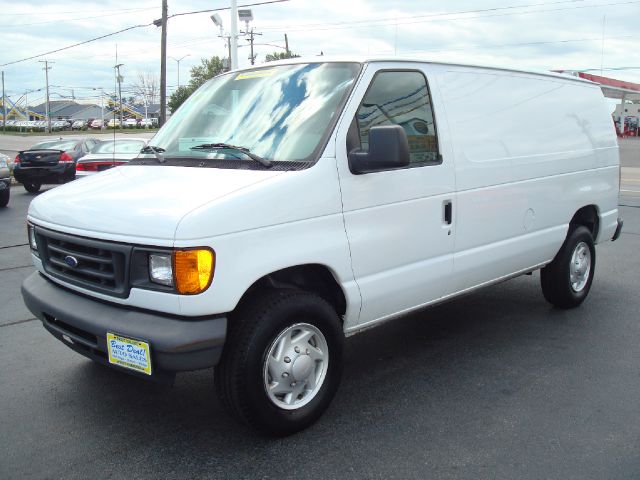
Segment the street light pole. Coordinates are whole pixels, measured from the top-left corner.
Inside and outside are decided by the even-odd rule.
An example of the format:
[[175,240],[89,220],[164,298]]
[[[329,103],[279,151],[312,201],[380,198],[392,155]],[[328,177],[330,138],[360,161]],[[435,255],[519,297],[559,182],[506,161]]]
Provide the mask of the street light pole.
[[166,91],[166,65],[167,43],[167,29],[168,11],[167,0],[163,0],[162,3],[161,40],[161,67],[160,90],[160,104],[159,127],[163,126],[166,120],[166,110],[167,106]]
[[6,120],[7,122],[6,115],[7,117],[6,110],[6,103],[5,88],[4,75],[4,71],[2,71],[2,93],[3,113],[3,132],[6,132]]
[[104,129],[104,92],[102,87],[99,87],[95,88],[94,86],[93,90],[100,90],[101,98],[101,117],[102,123],[101,130]]
[[237,58],[238,50],[237,40],[238,30],[237,25],[238,17],[237,4],[237,0],[230,0],[231,20],[231,36],[230,40],[231,50],[231,70],[234,70],[238,68],[238,56]]
[[114,67],[117,71],[117,80],[119,93],[120,121],[120,128],[122,128],[123,124],[123,107],[122,102],[121,85],[123,78],[123,77],[120,73],[120,67],[124,65],[125,64],[118,64]]
[[187,54],[182,57],[178,59],[177,59],[173,57],[168,57],[170,58],[177,62],[177,83],[178,89],[180,86],[180,61],[189,56],[191,55],[189,54]]
[[45,105],[47,125],[47,133],[51,132],[50,104],[49,95],[49,88],[48,71],[53,67],[49,67],[49,63],[54,63],[47,60],[39,61],[39,63],[44,63],[46,67],[44,67],[46,79],[46,105]]

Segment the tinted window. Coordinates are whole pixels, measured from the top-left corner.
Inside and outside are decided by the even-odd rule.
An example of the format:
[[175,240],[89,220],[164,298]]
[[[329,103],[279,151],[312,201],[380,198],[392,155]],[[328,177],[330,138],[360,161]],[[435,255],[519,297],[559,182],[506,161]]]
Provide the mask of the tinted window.
[[362,149],[368,150],[369,131],[371,127],[385,125],[401,125],[406,132],[409,144],[411,163],[439,163],[436,131],[431,101],[426,80],[423,74],[418,72],[397,71],[379,72],[374,78],[357,113],[359,135]]
[[65,151],[74,149],[76,145],[76,141],[44,141],[46,142],[41,142],[30,148],[35,149],[50,149],[61,150]]

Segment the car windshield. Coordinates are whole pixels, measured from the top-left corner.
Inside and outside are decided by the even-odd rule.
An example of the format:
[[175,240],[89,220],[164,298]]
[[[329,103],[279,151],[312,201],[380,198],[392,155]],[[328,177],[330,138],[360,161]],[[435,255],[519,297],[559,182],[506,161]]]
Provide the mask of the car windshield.
[[90,152],[93,153],[100,154],[123,153],[130,154],[139,153],[146,142],[142,140],[117,140],[115,141],[107,141],[99,144]]
[[233,148],[214,147],[213,144],[226,144],[246,148],[253,154],[269,160],[282,161],[313,161],[322,141],[339,112],[342,103],[353,85],[360,68],[358,63],[312,63],[274,66],[226,74],[214,78],[200,88],[173,114],[168,122],[154,137],[153,146],[163,148],[165,157],[178,157],[252,160]]
[[30,148],[34,150],[39,149],[52,149],[65,151],[74,149],[77,141],[61,141],[55,140],[57,141],[49,141],[41,142]]

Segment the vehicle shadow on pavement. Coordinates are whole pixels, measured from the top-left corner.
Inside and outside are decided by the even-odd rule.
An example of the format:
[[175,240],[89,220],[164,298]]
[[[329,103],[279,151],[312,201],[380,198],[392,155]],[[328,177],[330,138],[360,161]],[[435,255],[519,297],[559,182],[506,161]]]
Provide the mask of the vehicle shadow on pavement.
[[[136,438],[142,436],[147,439],[146,449],[162,448],[165,455],[186,455],[204,462],[212,448],[219,454],[237,455],[257,446],[271,448],[302,440],[317,443],[318,439],[349,432],[362,439],[370,435],[397,435],[406,430],[421,430],[425,433],[448,428],[447,423],[464,415],[471,422],[479,420],[469,408],[469,397],[475,397],[478,408],[484,409],[527,388],[539,373],[549,367],[549,352],[567,351],[570,338],[575,332],[576,314],[550,309],[537,288],[538,277],[521,278],[393,322],[347,340],[344,377],[339,392],[330,409],[318,423],[307,430],[287,439],[267,440],[235,422],[222,408],[214,393],[212,369],[179,375],[173,387],[147,382],[90,362],[83,363],[70,375],[75,398],[91,405],[89,417],[83,418],[83,423],[115,437],[122,447],[139,448]],[[172,448],[170,438],[189,438],[177,449]],[[424,415],[424,409],[433,411],[434,415]]]

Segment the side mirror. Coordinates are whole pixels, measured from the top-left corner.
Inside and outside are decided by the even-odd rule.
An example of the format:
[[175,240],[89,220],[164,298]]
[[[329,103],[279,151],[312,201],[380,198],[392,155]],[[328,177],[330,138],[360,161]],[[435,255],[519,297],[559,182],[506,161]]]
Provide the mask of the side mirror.
[[405,167],[409,165],[409,147],[407,137],[403,128],[398,125],[390,125],[386,126],[376,126],[371,128],[369,132],[369,151],[354,150],[350,152],[348,157],[350,170],[355,174],[361,174],[374,172],[382,170],[396,169]]

